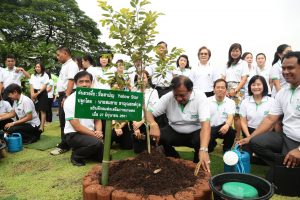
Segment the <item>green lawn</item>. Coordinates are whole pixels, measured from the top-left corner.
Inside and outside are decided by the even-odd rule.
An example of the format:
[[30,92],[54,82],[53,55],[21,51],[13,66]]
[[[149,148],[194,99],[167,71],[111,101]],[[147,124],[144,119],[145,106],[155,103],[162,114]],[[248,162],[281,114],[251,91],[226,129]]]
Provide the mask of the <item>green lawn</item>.
[[[58,199],[67,200],[71,200],[82,199],[82,187],[81,182],[83,177],[95,163],[89,162],[85,167],[73,167],[69,160],[70,156],[70,152],[57,156],[51,156],[49,153],[51,149],[44,150],[37,150],[52,146],[59,140],[59,135],[60,135],[58,122],[55,122],[45,128],[46,130],[41,140],[36,144],[25,147],[23,151],[14,154],[8,153],[6,158],[0,160],[0,167],[1,171],[0,180],[0,199],[3,200],[45,200],[54,200]],[[223,172],[222,156],[218,149],[211,155],[212,165],[212,175]],[[112,151],[113,159],[116,160],[123,159],[129,156],[134,156],[133,151],[124,151],[113,149]],[[252,165],[252,172],[257,175],[263,176],[266,171],[266,167]],[[180,154],[184,159],[192,159],[192,154],[189,148],[179,148]],[[290,198],[276,195],[271,199],[280,200],[286,199],[289,200],[300,198]]]

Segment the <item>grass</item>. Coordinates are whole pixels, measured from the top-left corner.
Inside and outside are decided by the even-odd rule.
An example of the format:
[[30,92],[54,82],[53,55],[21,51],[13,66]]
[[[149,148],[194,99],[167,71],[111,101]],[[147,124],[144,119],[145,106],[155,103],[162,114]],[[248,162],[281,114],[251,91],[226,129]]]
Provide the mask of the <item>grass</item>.
[[[75,167],[70,164],[70,152],[57,156],[52,156],[49,154],[52,148],[48,148],[44,150],[40,150],[43,146],[53,144],[54,141],[59,141],[60,132],[58,122],[55,122],[46,127],[45,136],[34,146],[25,147],[23,151],[16,153],[8,153],[6,158],[0,160],[0,199],[4,200],[73,200],[82,199],[82,186],[81,184],[83,176],[88,172],[95,163],[89,161],[85,167]],[[218,147],[215,152],[211,154],[212,166],[212,175],[218,174],[223,172],[222,156]],[[114,161],[135,155],[132,151],[123,151],[116,149],[112,149],[112,154]],[[192,160],[193,155],[190,149],[182,147],[178,149],[182,158]],[[252,165],[252,173],[263,177],[267,169],[266,167]],[[300,199],[298,198],[286,197],[282,196],[274,195],[272,199],[279,200],[287,200]],[[43,143],[46,145],[38,145],[38,143]],[[42,141],[46,139],[50,141]]]

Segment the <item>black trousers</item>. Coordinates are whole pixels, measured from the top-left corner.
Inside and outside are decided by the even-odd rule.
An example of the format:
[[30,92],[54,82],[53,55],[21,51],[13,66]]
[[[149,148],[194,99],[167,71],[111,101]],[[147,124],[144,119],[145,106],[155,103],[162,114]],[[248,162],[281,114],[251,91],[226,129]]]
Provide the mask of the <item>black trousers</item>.
[[39,139],[40,135],[39,128],[37,127],[33,127],[31,124],[25,123],[24,124],[18,125],[13,126],[6,130],[8,134],[16,133],[20,133],[22,135],[22,139],[23,143],[31,143],[35,142]]
[[68,145],[68,146],[72,148],[72,158],[82,160],[89,159],[94,160],[100,162],[102,162],[103,156],[103,143],[98,138],[91,136],[74,132],[75,133],[70,133],[66,134],[66,141]]
[[114,129],[112,131],[112,137],[111,142],[115,142],[119,144],[121,149],[125,149],[128,150],[132,149],[133,143],[132,136],[132,132],[127,124],[122,128],[123,134],[119,136],[118,137]]
[[14,121],[11,119],[7,119],[5,120],[0,121],[0,130],[3,130],[5,125],[8,123],[10,123]]
[[271,132],[267,132],[267,133],[260,135],[258,135],[252,138],[249,143],[251,151],[253,152],[266,162],[267,164],[271,166],[275,164],[278,159],[278,157],[282,157],[286,155],[290,150],[297,148],[300,144],[300,142],[295,141],[289,138],[283,133]]
[[160,142],[160,144],[163,145],[165,153],[166,156],[171,157],[179,158],[179,154],[178,153],[174,148],[173,146],[185,146],[189,147],[194,148],[195,152],[194,157],[194,162],[198,162],[198,154],[200,146],[200,133],[201,129],[195,131],[187,134],[183,133],[180,133],[176,131],[169,125],[161,129]]
[[209,145],[208,150],[209,152],[213,152],[217,144],[216,139],[219,138],[224,139],[223,144],[223,153],[227,152],[226,151],[230,150],[234,142],[236,131],[231,127],[230,127],[225,135],[220,134],[219,132],[220,128],[225,124],[222,124],[218,126],[211,127],[211,136]]
[[52,122],[53,114],[52,110],[52,106],[53,100],[55,98],[48,98],[48,108],[46,112],[46,121],[48,122]]
[[61,107],[61,103],[65,97],[65,92],[59,92],[58,102],[59,106],[58,104],[59,119],[61,131],[61,141],[59,145],[57,146],[62,149],[67,149],[68,151],[69,147],[66,141],[66,135],[64,134],[65,120],[65,115],[62,105]]
[[[141,133],[142,135],[143,133],[144,137],[143,139],[139,139],[135,137],[136,136],[132,133],[134,133],[133,128],[131,129],[132,131],[131,130],[132,134],[131,132],[133,139],[133,149],[134,153],[140,153],[146,150],[147,150],[147,137],[146,126],[144,124],[139,128]],[[151,145],[155,145],[156,144],[155,141],[154,142],[152,138],[150,138],[150,143]]]

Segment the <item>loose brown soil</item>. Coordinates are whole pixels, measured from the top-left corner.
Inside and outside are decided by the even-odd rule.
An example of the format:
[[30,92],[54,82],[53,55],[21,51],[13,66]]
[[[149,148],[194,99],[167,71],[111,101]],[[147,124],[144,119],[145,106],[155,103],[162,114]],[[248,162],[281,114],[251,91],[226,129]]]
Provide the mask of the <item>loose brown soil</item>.
[[204,172],[200,171],[197,177],[194,174],[194,168],[188,166],[182,162],[175,162],[175,160],[167,157],[159,151],[152,150],[151,155],[146,152],[142,153],[135,158],[131,160],[120,161],[110,167],[109,185],[112,186],[118,190],[122,190],[131,193],[146,195],[175,195],[179,191],[183,190],[186,188],[193,187],[196,183],[197,179],[201,179],[205,176]]

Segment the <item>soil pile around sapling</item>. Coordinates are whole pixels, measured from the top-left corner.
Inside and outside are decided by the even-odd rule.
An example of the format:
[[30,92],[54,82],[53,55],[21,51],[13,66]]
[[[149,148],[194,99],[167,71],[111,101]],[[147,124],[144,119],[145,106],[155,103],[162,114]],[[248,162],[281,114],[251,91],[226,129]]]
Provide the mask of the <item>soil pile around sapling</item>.
[[132,160],[119,161],[118,163],[114,165],[110,168],[109,185],[122,190],[129,192],[145,195],[166,195],[173,194],[188,187],[193,187],[195,184],[197,179],[204,177],[204,174],[199,173],[198,177],[194,176],[194,169],[185,165],[180,162],[176,162],[172,159],[167,158],[164,154],[156,150],[152,150],[151,154],[144,152],[140,154]]

